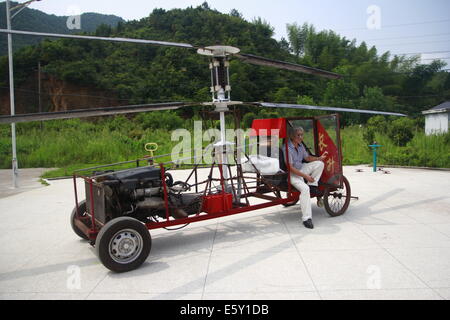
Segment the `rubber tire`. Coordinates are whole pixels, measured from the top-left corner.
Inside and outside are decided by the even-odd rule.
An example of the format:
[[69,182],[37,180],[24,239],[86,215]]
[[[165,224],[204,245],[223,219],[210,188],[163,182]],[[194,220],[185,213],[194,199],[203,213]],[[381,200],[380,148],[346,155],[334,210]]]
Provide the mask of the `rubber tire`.
[[[349,206],[351,198],[351,190],[350,185],[346,177],[342,176],[346,192],[346,198],[343,206],[339,211],[335,212],[330,206],[329,200],[330,194],[330,189],[326,188],[324,193],[323,200],[325,209],[329,215],[333,217],[337,217],[342,215],[345,213]],[[331,180],[335,180],[338,178],[335,176],[331,178]]]
[[[136,219],[128,217],[120,217],[110,221],[103,226],[97,236],[95,244],[96,253],[103,265],[110,270],[118,273],[131,271],[139,267],[147,258],[151,249],[151,236],[146,226]],[[115,234],[124,229],[131,229],[139,234],[142,238],[142,251],[137,257],[137,258],[130,262],[125,264],[119,263],[112,259],[109,253],[109,245],[112,238]]]
[[[76,235],[85,240],[89,240],[88,236],[83,233],[75,224],[75,220],[77,213],[76,207],[73,208],[70,219],[71,226]],[[86,200],[82,200],[84,201],[79,202],[78,207],[81,213],[85,213],[86,211]]]

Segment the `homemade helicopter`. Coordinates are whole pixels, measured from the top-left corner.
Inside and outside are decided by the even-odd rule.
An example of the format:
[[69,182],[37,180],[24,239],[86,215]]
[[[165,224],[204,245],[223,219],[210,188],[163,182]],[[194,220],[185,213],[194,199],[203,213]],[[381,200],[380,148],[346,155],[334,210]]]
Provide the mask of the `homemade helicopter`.
[[[339,118],[338,114],[309,117],[258,119],[253,121],[251,134],[256,140],[256,148],[260,147],[264,142],[270,146],[270,151],[264,155],[249,156],[244,145],[240,145],[238,138],[234,142],[226,141],[225,128],[225,113],[241,105],[274,108],[287,108],[404,116],[403,114],[379,111],[276,103],[232,101],[229,72],[230,58],[237,58],[247,63],[306,73],[332,79],[342,78],[339,74],[305,66],[243,53],[237,48],[229,46],[196,47],[190,44],[126,38],[114,38],[44,33],[0,29],[0,33],[23,35],[135,43],[185,48],[194,50],[210,59],[212,102],[179,102],[148,104],[4,116],[0,116],[0,123],[11,123],[87,117],[175,109],[187,106],[213,106],[220,117],[220,140],[215,142],[211,148],[213,160],[206,179],[199,181],[198,170],[201,163],[195,161],[187,179],[176,181],[167,169],[174,161],[157,163],[158,156],[146,157],[132,161],[137,167],[123,170],[103,170],[123,163],[119,163],[80,170],[73,173],[75,204],[70,220],[74,233],[94,245],[100,260],[106,268],[116,272],[125,272],[139,267],[148,257],[151,247],[150,229],[185,225],[193,222],[222,217],[278,205],[291,206],[299,200],[299,192],[290,185],[289,160],[286,141],[289,137],[289,130],[301,126],[312,139],[313,154],[327,154],[324,171],[320,180],[318,189],[311,193],[332,217],[345,214],[352,197],[349,183],[343,174]],[[76,178],[84,179],[86,199],[79,201]],[[262,167],[269,163],[272,169],[268,171]],[[259,203],[250,203],[256,198]]]

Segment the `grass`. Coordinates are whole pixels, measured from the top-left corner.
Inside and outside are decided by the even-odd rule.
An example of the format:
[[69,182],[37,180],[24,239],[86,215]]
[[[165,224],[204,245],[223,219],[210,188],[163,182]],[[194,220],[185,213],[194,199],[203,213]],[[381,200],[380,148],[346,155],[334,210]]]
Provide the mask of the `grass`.
[[[144,145],[148,142],[155,142],[159,145],[155,155],[170,154],[172,149],[180,141],[171,141],[171,131],[163,128],[145,129],[138,123],[123,117],[119,119],[112,118],[95,122],[82,121],[78,119],[69,120],[44,122],[44,127],[42,131],[39,123],[17,123],[17,150],[19,168],[60,168],[45,173],[42,178],[51,178],[72,175],[73,171],[83,168],[138,159],[149,154],[144,149]],[[395,165],[450,168],[450,133],[436,136],[427,136],[422,132],[417,132],[412,140],[404,147],[397,146],[383,132],[377,132],[376,137],[377,142],[382,145],[378,152],[378,160],[380,165]],[[343,158],[343,165],[372,164],[372,153],[363,138],[363,129],[358,126],[351,126],[341,130]],[[4,169],[11,168],[11,132],[9,125],[0,125],[0,168]],[[121,168],[134,167],[135,163],[123,165]],[[165,157],[161,161],[169,161],[171,157]],[[187,122],[185,128],[190,128]],[[208,143],[204,142],[203,147]]]
[[40,178],[39,181],[42,185],[47,186],[51,185],[42,178]]

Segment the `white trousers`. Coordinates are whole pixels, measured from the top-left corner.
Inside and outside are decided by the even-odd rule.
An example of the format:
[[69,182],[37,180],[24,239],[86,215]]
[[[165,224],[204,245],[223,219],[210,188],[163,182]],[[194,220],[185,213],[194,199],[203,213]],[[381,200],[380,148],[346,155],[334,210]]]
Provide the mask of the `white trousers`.
[[305,221],[312,218],[312,214],[310,192],[309,185],[314,186],[318,186],[318,182],[323,171],[324,167],[324,163],[321,161],[315,161],[308,163],[304,163],[300,171],[314,178],[314,182],[306,184],[304,181],[304,178],[291,173],[290,178],[291,185],[301,192],[299,200],[302,214],[302,220]]

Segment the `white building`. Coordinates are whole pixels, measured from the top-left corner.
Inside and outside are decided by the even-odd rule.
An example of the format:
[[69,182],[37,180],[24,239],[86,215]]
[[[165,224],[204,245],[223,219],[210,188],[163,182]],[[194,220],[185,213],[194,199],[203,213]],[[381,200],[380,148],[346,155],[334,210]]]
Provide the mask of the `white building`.
[[444,133],[448,132],[449,128],[450,114],[450,101],[447,101],[429,110],[421,112],[425,115],[425,131],[426,135],[428,135],[440,133]]

